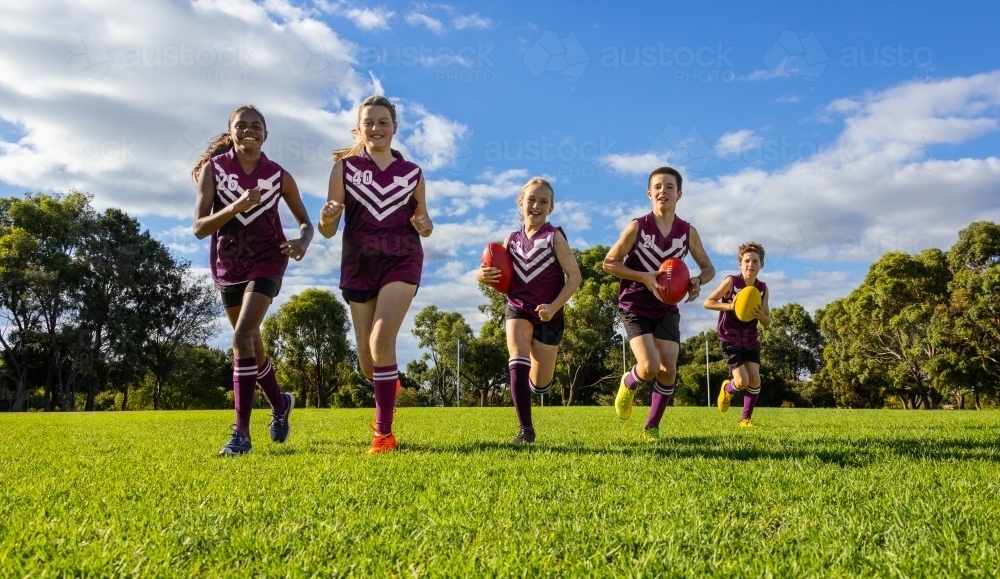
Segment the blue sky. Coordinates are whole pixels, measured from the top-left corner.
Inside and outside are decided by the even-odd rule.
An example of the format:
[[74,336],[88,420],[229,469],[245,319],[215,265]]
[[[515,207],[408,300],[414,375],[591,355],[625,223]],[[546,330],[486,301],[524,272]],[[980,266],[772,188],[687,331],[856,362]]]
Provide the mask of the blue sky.
[[[676,165],[686,177],[678,214],[697,226],[719,271],[736,270],[732,252],[741,241],[760,240],[769,252],[762,277],[771,283],[773,306],[794,300],[813,310],[849,292],[884,251],[949,247],[960,228],[977,219],[999,221],[1000,51],[994,37],[1000,9],[996,3],[896,4],[839,3],[828,9],[804,2],[751,6],[744,3],[454,3],[252,2],[248,0],[132,3],[110,0],[85,6],[66,3],[7,3],[0,34],[0,192],[88,190],[99,207],[122,206],[204,274],[208,247],[189,234],[193,187],[184,174],[208,137],[224,129],[229,110],[250,101],[266,112],[270,134],[266,150],[296,176],[313,216],[324,199],[330,149],[348,144],[357,101],[376,91],[400,104],[399,148],[424,166],[436,232],[428,242],[425,279],[412,312],[430,303],[463,313],[475,328],[483,321],[475,306],[482,301],[472,275],[483,244],[514,229],[516,191],[532,174],[553,178],[557,196],[553,221],[565,227],[574,246],[610,245],[628,219],[648,211],[644,175],[660,164]],[[316,240],[305,260],[291,268],[279,303],[305,287],[337,288],[340,241]],[[681,310],[687,334],[709,327],[714,316],[690,304]],[[401,362],[420,355],[406,326],[400,338]]]

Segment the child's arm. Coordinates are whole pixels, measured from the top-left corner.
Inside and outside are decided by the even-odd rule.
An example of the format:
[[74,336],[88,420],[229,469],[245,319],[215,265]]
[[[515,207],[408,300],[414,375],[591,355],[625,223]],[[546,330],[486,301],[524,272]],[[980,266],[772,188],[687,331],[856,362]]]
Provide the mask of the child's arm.
[[[499,268],[489,267],[482,263],[480,267],[476,272],[476,278],[479,283],[488,284],[496,283],[500,281],[500,272]],[[509,234],[503,242],[503,246],[506,248],[509,242],[510,236]]]
[[648,272],[642,272],[634,270],[624,265],[623,261],[635,245],[638,228],[638,223],[634,219],[626,227],[618,241],[611,248],[605,258],[603,264],[604,271],[614,276],[644,284],[658,300],[662,301],[658,290],[665,289],[656,282],[658,271]]
[[707,297],[703,305],[706,309],[723,312],[728,311],[734,311],[735,305],[731,303],[722,302],[721,299],[731,291],[732,287],[732,280],[730,276],[726,276],[720,286]]
[[419,235],[423,237],[428,237],[433,232],[433,224],[426,209],[425,194],[425,183],[422,173],[413,194],[417,202],[413,215],[410,220],[412,225]]
[[280,245],[283,254],[300,261],[304,256],[313,236],[313,226],[310,220],[296,184],[290,173],[284,171],[282,186],[282,197],[299,225],[300,237],[294,240],[288,240]]
[[711,281],[715,275],[715,268],[703,246],[700,236],[695,228],[691,226],[689,232],[689,250],[693,258],[700,268],[700,273],[696,276],[692,277],[686,302],[693,302],[700,294],[701,286]]
[[548,322],[556,312],[565,305],[581,283],[582,279],[578,264],[571,250],[565,237],[557,231],[554,237],[554,250],[558,261],[566,277],[564,285],[557,297],[549,304],[541,304],[536,307],[536,311],[543,322]]
[[756,319],[765,327],[769,326],[771,322],[770,314],[768,302],[769,290],[764,295],[761,304],[755,312],[754,317]]
[[193,232],[198,239],[203,239],[219,230],[238,214],[259,205],[261,200],[261,192],[258,186],[247,190],[235,201],[219,211],[213,212],[215,193],[215,182],[208,163],[203,166],[198,182],[195,217],[193,223]]
[[336,235],[344,208],[345,194],[343,179],[343,161],[336,161],[330,175],[328,190],[328,200],[321,208],[318,226],[319,231],[326,239]]

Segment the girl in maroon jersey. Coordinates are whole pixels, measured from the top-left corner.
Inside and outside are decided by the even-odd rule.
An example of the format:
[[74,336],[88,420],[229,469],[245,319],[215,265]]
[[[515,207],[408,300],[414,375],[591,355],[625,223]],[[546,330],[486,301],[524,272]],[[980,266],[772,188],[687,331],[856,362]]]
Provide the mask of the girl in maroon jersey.
[[373,383],[376,406],[375,436],[369,453],[394,451],[397,443],[392,431],[393,409],[399,386],[396,353],[397,334],[420,282],[423,260],[420,238],[429,236],[434,228],[425,206],[425,185],[420,167],[405,158],[390,146],[397,127],[395,106],[384,96],[371,96],[359,105],[357,126],[353,131],[357,144],[334,152],[334,164],[329,181],[328,200],[321,209],[319,232],[329,239],[337,232],[341,216],[345,216],[340,287],[351,311],[361,370]]
[[[738,260],[740,275],[727,276],[720,285],[704,302],[704,308],[720,312],[717,327],[720,346],[728,366],[732,373],[732,379],[723,382],[717,403],[720,412],[728,411],[732,396],[739,391],[744,392],[743,407],[740,428],[752,428],[756,426],[751,417],[760,392],[760,347],[758,329],[758,321],[765,326],[770,325],[770,315],[768,303],[769,294],[766,284],[757,277],[764,264],[764,249],[759,243],[749,242],[738,247]],[[744,323],[735,314],[735,296],[742,288],[753,286],[761,293],[762,300],[750,321]]]
[[644,440],[659,439],[659,422],[675,391],[677,357],[680,345],[679,312],[677,307],[663,302],[658,291],[664,287],[657,285],[658,268],[666,258],[684,259],[689,251],[700,269],[699,274],[691,278],[687,303],[699,296],[701,285],[714,277],[715,271],[696,229],[675,215],[676,204],[682,195],[682,177],[678,171],[669,167],[660,167],[649,175],[647,196],[653,202],[651,212],[630,222],[604,259],[604,270],[620,278],[619,299],[619,314],[637,362],[622,378],[615,406],[617,416],[622,420],[630,419],[635,392],[642,382],[655,379],[652,391],[650,412],[644,427]]
[[[516,446],[535,441],[535,433],[531,417],[531,392],[545,394],[551,386],[559,344],[564,331],[563,307],[579,286],[582,280],[578,264],[561,229],[546,222],[554,207],[554,191],[549,182],[541,177],[533,177],[523,186],[517,201],[524,227],[508,235],[504,242],[514,266],[514,277],[509,291],[505,316],[507,341],[509,353],[510,391],[520,426],[519,434],[511,443]],[[482,265],[476,278],[482,283],[494,283],[500,280],[500,270]]]
[[[313,229],[293,177],[260,150],[267,137],[265,118],[254,106],[238,107],[230,116],[227,132],[215,137],[190,173],[198,184],[193,231],[200,240],[211,234],[210,260],[213,279],[220,290],[226,314],[234,328],[233,344],[234,365],[233,378],[236,421],[230,440],[220,451],[221,455],[245,454],[251,451],[249,425],[255,387],[258,383],[272,408],[270,436],[274,442],[285,442],[290,431],[289,416],[294,404],[293,395],[280,392],[271,362],[265,356],[260,331],[260,325],[273,298],[278,294],[289,257],[301,261],[312,238]],[[283,199],[299,224],[300,238],[288,241],[283,233],[277,207],[278,199]]]

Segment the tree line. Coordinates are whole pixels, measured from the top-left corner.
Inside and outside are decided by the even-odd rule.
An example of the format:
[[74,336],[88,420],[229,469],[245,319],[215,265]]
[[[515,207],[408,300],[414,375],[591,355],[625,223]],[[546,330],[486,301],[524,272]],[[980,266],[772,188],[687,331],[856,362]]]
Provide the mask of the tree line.
[[[94,211],[89,195],[73,191],[66,195],[33,194],[0,200],[0,315],[3,321],[0,409],[66,410],[228,408],[232,403],[231,354],[205,345],[215,333],[222,310],[214,288],[121,210]],[[867,408],[929,408],[998,406],[1000,369],[1000,225],[983,221],[970,224],[947,252],[932,248],[915,255],[891,251],[873,263],[860,286],[812,315],[799,304],[791,303],[772,309],[772,325],[761,330],[761,406]],[[485,320],[477,335],[461,314],[430,306],[417,313],[412,331],[423,353],[402,371],[399,405],[510,405],[503,296],[482,285]],[[359,372],[347,311],[332,292],[314,288],[293,296],[266,318],[261,332],[282,386],[312,407],[362,407],[374,404],[370,384]],[[604,245],[575,251],[584,282],[565,309],[566,323],[553,386],[543,403],[566,405],[612,404],[622,372],[634,362],[616,318],[618,280],[603,271]],[[714,328],[685,339],[679,350],[676,405],[710,405],[728,374]]]

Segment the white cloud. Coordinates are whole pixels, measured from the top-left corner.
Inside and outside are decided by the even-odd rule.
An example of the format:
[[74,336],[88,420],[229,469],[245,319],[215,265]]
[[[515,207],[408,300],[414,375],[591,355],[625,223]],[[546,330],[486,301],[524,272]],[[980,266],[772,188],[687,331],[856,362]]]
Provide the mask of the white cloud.
[[390,30],[389,22],[396,13],[384,7],[360,7],[351,2],[337,1],[327,1],[321,0],[315,3],[318,8],[324,12],[346,18],[353,22],[355,26],[365,31],[382,30]]
[[[459,180],[437,179],[427,181],[427,201],[433,218],[440,214],[448,216],[463,216],[471,209],[481,209],[494,200],[515,197],[528,177],[528,172],[523,169],[511,169],[498,173],[486,172],[479,176],[481,183],[467,183]],[[514,212],[513,202],[510,210]]]
[[439,20],[425,14],[414,11],[406,15],[406,22],[412,26],[423,26],[437,34],[443,34],[446,30],[445,25]]
[[413,105],[412,109],[417,118],[409,123],[413,127],[411,132],[403,141],[418,163],[427,171],[433,171],[446,167],[458,157],[461,143],[468,133],[468,127],[462,124],[448,119],[442,116],[431,113],[419,105]]
[[763,142],[763,138],[754,135],[753,130],[744,129],[723,134],[716,143],[714,148],[715,152],[718,156],[723,157],[738,155],[747,149],[757,147]]
[[493,27],[493,23],[491,19],[487,17],[480,17],[477,12],[469,15],[458,15],[454,16],[452,22],[454,27],[460,30],[468,28],[479,29],[489,29]]
[[[959,230],[975,219],[1000,220],[1000,206],[996,202],[996,192],[1000,187],[1000,158],[942,160],[931,157],[933,145],[963,143],[999,128],[997,113],[1000,102],[1000,72],[932,82],[911,82],[893,88],[831,103],[826,114],[844,116],[845,128],[830,146],[771,172],[749,167],[736,173],[685,183],[685,196],[678,205],[678,213],[695,224],[710,250],[727,255],[740,242],[751,238],[763,242],[771,256],[772,251],[819,266],[833,261],[871,262],[887,251],[898,250],[913,253],[929,247],[948,248],[956,239]],[[736,215],[735,209],[753,216],[747,220]]]
[[338,37],[327,25],[280,1],[260,5],[245,0],[183,4],[163,1],[138,4],[123,1],[59,8],[37,3],[21,3],[7,9],[0,23],[0,34],[7,40],[0,52],[0,102],[4,103],[2,118],[23,128],[24,135],[11,141],[0,141],[0,179],[11,185],[50,190],[82,189],[94,194],[97,207],[117,206],[137,215],[190,216],[193,186],[187,174],[210,137],[224,130],[230,111],[243,101],[234,101],[232,94],[248,92],[267,118],[269,133],[265,151],[292,172],[305,192],[322,195],[330,168],[329,150],[350,142],[350,129],[355,123],[354,110],[330,110],[331,86],[340,102],[356,102],[372,91],[369,83],[350,68],[352,45]]
[[669,155],[649,152],[638,154],[612,154],[601,157],[598,161],[610,167],[616,172],[631,176],[648,174],[653,170],[659,167],[669,164]]

